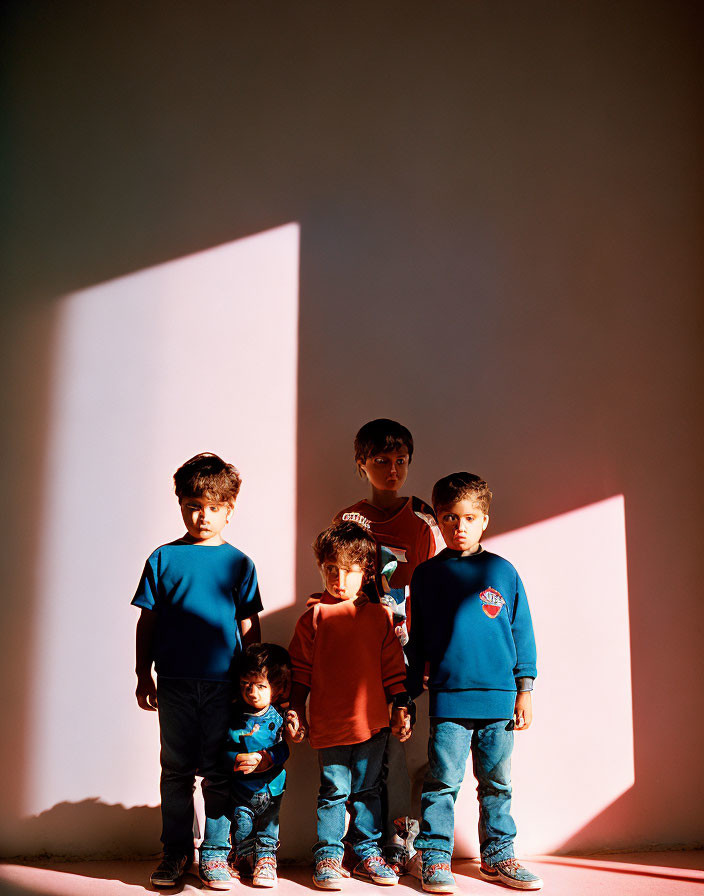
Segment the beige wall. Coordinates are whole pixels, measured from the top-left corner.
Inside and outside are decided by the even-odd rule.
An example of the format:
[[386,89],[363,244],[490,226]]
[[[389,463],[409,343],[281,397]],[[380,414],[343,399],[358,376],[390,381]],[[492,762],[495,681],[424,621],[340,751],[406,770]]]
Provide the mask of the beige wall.
[[[436,477],[457,468],[472,468],[489,478],[496,495],[491,528],[503,533],[621,493],[625,496],[636,784],[564,845],[566,849],[701,843],[701,610],[697,549],[701,536],[701,424],[695,397],[701,384],[702,264],[701,98],[697,35],[701,19],[694,3],[315,3],[223,4],[16,4],[8,9],[6,52],[10,143],[5,248],[3,417],[12,441],[4,477],[3,671],[7,692],[3,744],[4,842],[31,853],[31,829],[21,817],[26,789],[21,758],[27,753],[34,638],[37,629],[36,530],[40,519],[57,296],[295,220],[301,227],[298,446],[298,588],[301,598],[317,584],[308,544],[337,508],[358,497],[350,444],[360,422],[387,414],[409,425],[418,442],[409,485],[426,498]],[[313,762],[301,758],[282,821],[295,829],[294,801],[315,789]],[[599,704],[590,695],[590,669],[574,709],[589,732],[599,728]],[[286,641],[296,610],[276,615],[265,634]],[[311,827],[288,840],[290,854],[306,849]],[[116,848],[129,839],[123,818],[115,829]]]

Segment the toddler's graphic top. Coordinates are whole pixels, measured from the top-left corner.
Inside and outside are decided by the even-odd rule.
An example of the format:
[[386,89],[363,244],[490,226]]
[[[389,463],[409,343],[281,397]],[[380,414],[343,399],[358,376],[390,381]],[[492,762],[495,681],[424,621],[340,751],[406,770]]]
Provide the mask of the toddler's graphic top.
[[250,713],[239,703],[234,703],[232,711],[226,746],[226,755],[231,768],[239,754],[266,751],[271,755],[273,766],[263,772],[237,773],[234,777],[235,790],[246,792],[257,792],[267,785],[272,796],[277,796],[283,793],[285,788],[286,773],[283,766],[289,756],[289,747],[283,737],[283,729],[284,721],[283,712],[272,704],[262,714]]

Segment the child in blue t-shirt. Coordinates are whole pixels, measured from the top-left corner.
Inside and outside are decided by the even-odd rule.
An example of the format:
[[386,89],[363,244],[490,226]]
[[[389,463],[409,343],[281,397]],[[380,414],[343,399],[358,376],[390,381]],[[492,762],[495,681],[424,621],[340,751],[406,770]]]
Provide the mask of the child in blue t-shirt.
[[[277,883],[276,854],[279,844],[279,814],[286,781],[284,765],[289,755],[289,748],[283,736],[296,737],[299,727],[297,713],[281,708],[280,703],[288,699],[291,675],[291,662],[288,652],[280,645],[261,643],[248,646],[239,663],[239,696],[232,704],[225,750],[225,762],[230,778],[231,794],[232,840],[234,859],[231,869],[235,876],[251,876],[254,887],[273,887]],[[230,829],[230,819],[224,818],[206,820],[205,839],[224,839]],[[219,835],[217,826],[223,826]]]
[[[136,640],[137,702],[142,709],[159,712],[161,750],[161,796],[163,860],[150,877],[153,887],[176,886],[193,857],[193,791],[196,773],[202,776],[206,818],[220,818],[227,810],[230,784],[219,761],[227,730],[234,672],[244,645],[260,640],[258,614],[262,608],[254,563],[220,536],[232,513],[241,482],[238,470],[214,454],[204,453],[191,458],[175,472],[174,483],[187,533],[182,538],[157,548],[148,559],[132,604],[141,608]],[[226,830],[221,840],[203,840],[200,856],[200,874],[205,884],[222,888],[231,881],[225,865],[229,848]],[[153,681],[152,664],[155,668],[158,685]]]
[[434,485],[432,501],[447,548],[415,569],[411,585],[413,623],[407,648],[409,691],[412,697],[421,692],[427,663],[430,719],[429,762],[421,796],[422,822],[414,845],[422,854],[421,878],[423,890],[433,893],[455,893],[456,887],[450,866],[453,848],[454,808],[471,751],[479,804],[480,873],[484,878],[519,889],[538,889],[543,881],[522,866],[514,856],[515,825],[510,813],[511,797],[510,761],[515,730],[526,730],[532,722],[532,688],[536,673],[536,647],[526,594],[518,573],[507,560],[484,549],[479,542],[488,524],[491,493],[485,480],[463,471],[443,478]]

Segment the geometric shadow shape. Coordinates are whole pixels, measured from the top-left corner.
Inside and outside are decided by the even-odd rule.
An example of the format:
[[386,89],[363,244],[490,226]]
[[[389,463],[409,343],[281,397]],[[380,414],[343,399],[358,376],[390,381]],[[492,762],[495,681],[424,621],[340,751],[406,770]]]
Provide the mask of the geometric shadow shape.
[[[634,784],[633,728],[624,499],[621,495],[485,540],[485,547],[509,559],[518,569],[529,598],[538,648],[538,675],[533,696],[534,722],[527,732],[516,732],[512,765],[513,792],[512,811],[518,827],[518,847],[527,855],[555,852],[570,837],[574,850],[579,850],[578,831]],[[477,855],[477,804],[469,766],[457,805],[455,828],[458,855]]]

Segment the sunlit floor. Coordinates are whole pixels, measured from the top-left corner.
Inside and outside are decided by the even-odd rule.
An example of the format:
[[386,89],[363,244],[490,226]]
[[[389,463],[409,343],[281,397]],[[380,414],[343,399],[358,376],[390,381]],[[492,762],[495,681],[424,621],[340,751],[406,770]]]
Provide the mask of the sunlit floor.
[[[536,857],[525,863],[544,879],[544,891],[554,896],[594,896],[617,893],[622,896],[683,896],[696,893],[704,895],[704,850],[693,851],[657,852],[589,857]],[[152,892],[148,882],[155,861],[97,861],[64,863],[0,864],[0,894],[10,896],[33,894],[81,896],[85,894],[105,895]],[[505,887],[480,879],[477,861],[458,861],[453,865],[461,894],[490,894],[509,891]],[[301,896],[317,892],[310,881],[310,869],[304,866],[284,866],[280,871],[278,893],[282,896]],[[193,866],[193,873],[187,874],[182,885],[175,889],[160,891],[166,893],[188,893],[203,889]],[[345,891],[354,896],[363,896],[363,891],[380,893],[380,888],[355,880],[345,882]],[[419,881],[405,875],[395,892],[401,896],[401,890],[421,891]],[[232,892],[254,888],[238,883]]]

